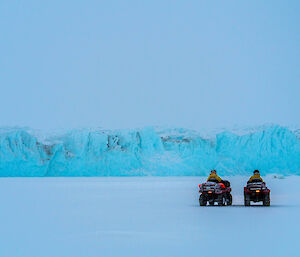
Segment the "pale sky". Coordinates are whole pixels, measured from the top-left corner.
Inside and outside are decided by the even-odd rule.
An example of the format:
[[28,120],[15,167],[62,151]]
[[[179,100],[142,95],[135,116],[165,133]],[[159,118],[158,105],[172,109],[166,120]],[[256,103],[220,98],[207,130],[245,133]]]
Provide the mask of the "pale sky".
[[104,1],[0,1],[0,8],[0,126],[27,126],[39,129],[47,129],[81,127],[132,128],[154,125],[192,128],[232,126],[237,125],[258,125],[266,123],[289,125],[300,124],[300,1]]

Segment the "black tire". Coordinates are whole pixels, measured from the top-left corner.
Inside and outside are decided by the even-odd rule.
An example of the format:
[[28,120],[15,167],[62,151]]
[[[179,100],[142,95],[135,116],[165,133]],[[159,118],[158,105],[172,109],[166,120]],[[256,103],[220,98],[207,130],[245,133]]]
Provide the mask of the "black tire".
[[224,194],[223,196],[222,194],[218,196],[217,200],[218,206],[224,206],[225,204],[226,200],[224,196]]
[[199,202],[200,206],[206,206],[207,205],[207,201],[204,195],[202,193],[199,198]]
[[227,205],[230,206],[232,205],[232,196],[229,192],[227,200]]
[[270,206],[270,194],[265,194],[263,201],[263,206]]
[[209,201],[209,205],[212,206],[214,205],[214,201]]
[[250,196],[246,194],[244,194],[244,205],[246,206],[250,206]]

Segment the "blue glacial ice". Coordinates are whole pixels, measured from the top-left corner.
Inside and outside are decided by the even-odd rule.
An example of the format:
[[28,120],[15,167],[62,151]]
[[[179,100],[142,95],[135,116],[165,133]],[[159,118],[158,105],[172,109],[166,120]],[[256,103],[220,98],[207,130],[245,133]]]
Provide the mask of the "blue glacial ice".
[[210,137],[204,136],[197,132],[184,129],[163,129],[150,127],[133,130],[117,130],[87,129],[73,130],[63,133],[42,138],[30,130],[18,128],[0,128],[0,176],[152,176],[198,176],[207,175],[210,169],[216,169],[220,175],[248,175],[255,169],[261,170],[262,174],[300,175],[300,145],[299,130],[294,130],[284,127],[272,125],[237,133],[230,131],[222,131]]

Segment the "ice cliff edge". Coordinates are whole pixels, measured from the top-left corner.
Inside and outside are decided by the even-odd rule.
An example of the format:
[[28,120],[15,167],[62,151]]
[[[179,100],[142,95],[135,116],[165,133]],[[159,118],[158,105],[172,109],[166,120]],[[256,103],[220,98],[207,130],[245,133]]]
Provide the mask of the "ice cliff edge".
[[272,125],[239,135],[229,131],[223,131],[208,139],[193,131],[182,129],[160,129],[148,127],[143,129],[133,130],[119,130],[114,131],[91,129],[74,130],[42,140],[29,130],[16,128],[12,129],[0,129],[0,176],[142,176],[146,175],[163,176],[207,175],[210,169],[217,169],[221,175],[249,174],[253,169],[260,169],[263,174],[274,173],[286,175],[300,175],[300,144],[299,133],[285,127]]

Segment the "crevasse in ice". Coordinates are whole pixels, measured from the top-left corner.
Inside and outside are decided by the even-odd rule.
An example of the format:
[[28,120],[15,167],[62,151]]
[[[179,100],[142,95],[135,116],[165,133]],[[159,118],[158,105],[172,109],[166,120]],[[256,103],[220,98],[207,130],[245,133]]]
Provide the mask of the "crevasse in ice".
[[254,130],[241,134],[225,131],[218,133],[211,138],[203,137],[199,133],[183,129],[161,129],[148,127],[143,129],[113,131],[97,129],[88,129],[74,130],[42,140],[29,130],[17,128],[0,130],[0,176],[146,176],[150,175],[157,176],[178,176],[193,175],[197,176],[207,175],[210,169],[216,169],[220,175],[248,175],[255,169],[259,169],[264,174],[273,173],[287,175],[295,174],[300,175],[300,145],[299,132],[284,127],[272,125]]

